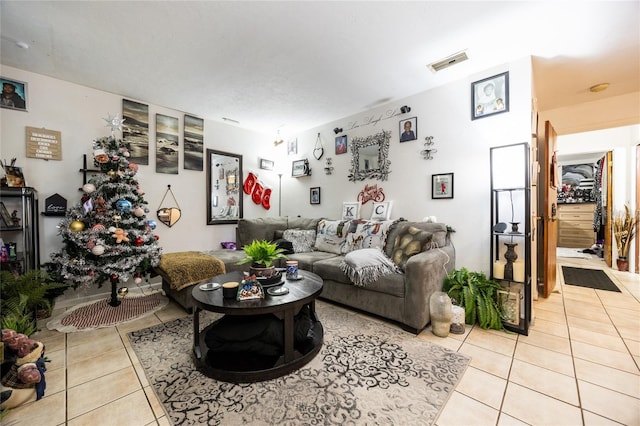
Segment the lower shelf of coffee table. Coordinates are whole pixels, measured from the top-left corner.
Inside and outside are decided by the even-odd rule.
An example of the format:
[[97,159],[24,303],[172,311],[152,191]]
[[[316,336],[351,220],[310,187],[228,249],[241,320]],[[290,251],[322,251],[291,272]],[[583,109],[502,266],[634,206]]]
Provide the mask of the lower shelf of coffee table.
[[193,357],[197,369],[207,376],[218,380],[235,383],[248,383],[268,380],[283,376],[302,367],[312,360],[322,347],[323,339],[323,330],[321,322],[315,321],[313,328],[313,332],[316,337],[317,344],[311,347],[304,348],[305,353],[300,352],[301,348],[294,346],[294,353],[291,361],[285,362],[284,350],[281,355],[271,356],[260,355],[254,352],[218,352],[210,354],[205,339],[208,331],[218,323],[216,322],[208,326],[199,333],[199,348],[194,348]]

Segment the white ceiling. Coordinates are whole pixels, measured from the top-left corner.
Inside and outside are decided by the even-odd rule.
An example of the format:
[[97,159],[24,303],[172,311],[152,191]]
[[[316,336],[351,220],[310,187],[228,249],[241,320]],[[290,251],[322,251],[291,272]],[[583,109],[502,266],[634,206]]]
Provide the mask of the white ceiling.
[[[150,103],[164,106],[220,122],[223,116],[239,121],[239,126],[265,133],[294,133],[324,124],[530,55],[534,57],[534,78],[540,111],[640,90],[640,1],[512,2],[435,2],[293,1],[289,2],[147,1],[0,1],[1,63]],[[425,65],[464,49],[470,60],[435,74]],[[587,88],[601,82],[611,82],[609,90],[593,95]],[[27,50],[16,46],[17,40],[30,44]]]

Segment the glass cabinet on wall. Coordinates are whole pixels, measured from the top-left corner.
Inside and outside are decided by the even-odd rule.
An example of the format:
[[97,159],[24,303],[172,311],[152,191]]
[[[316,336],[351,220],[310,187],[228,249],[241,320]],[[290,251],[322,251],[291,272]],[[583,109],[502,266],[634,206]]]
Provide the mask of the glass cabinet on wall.
[[531,275],[531,190],[529,157],[530,149],[528,142],[490,148],[491,190],[491,278],[501,283],[502,288],[499,292],[499,300],[502,304],[503,312],[503,325],[508,330],[527,335],[531,319],[532,288]]

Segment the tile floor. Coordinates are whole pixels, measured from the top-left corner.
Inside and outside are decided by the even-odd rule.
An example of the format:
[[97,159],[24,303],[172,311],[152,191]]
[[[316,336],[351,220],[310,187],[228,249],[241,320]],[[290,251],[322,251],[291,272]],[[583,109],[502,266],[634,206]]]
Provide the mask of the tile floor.
[[[623,292],[617,293],[564,285],[562,274],[558,273],[558,287],[551,297],[534,302],[535,321],[527,337],[468,326],[465,334],[438,338],[427,329],[416,338],[434,342],[470,356],[471,364],[438,419],[437,425],[640,425],[640,276],[609,269],[598,259],[558,258],[562,265],[604,269]],[[126,336],[127,332],[185,316],[184,312],[173,303],[153,315],[119,326],[87,332],[65,334],[54,331],[41,331],[36,337],[46,343],[47,355],[52,361],[48,367],[46,396],[41,400],[12,410],[2,422],[7,425],[170,425],[169,421],[148,382]]]

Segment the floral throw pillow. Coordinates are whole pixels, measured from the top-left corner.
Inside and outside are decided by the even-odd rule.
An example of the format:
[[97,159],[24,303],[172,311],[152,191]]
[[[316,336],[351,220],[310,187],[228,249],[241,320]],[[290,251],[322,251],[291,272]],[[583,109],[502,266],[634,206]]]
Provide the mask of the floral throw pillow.
[[313,249],[316,239],[316,230],[311,230],[289,229],[284,231],[283,236],[284,239],[290,241],[292,244],[294,253],[300,253],[309,252],[313,251]]

